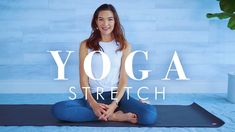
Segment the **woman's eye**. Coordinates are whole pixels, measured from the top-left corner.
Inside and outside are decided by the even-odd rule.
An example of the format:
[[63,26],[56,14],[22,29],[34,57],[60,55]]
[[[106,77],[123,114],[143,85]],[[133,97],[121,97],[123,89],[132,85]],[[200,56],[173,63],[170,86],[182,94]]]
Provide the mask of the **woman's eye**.
[[112,17],[111,19],[110,17],[109,21],[113,21]]

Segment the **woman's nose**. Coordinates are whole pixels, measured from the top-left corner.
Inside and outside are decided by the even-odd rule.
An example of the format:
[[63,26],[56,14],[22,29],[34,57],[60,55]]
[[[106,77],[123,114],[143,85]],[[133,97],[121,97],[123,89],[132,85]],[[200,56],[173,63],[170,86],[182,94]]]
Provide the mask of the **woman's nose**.
[[106,26],[108,25],[108,21],[106,19],[104,22],[105,27]]

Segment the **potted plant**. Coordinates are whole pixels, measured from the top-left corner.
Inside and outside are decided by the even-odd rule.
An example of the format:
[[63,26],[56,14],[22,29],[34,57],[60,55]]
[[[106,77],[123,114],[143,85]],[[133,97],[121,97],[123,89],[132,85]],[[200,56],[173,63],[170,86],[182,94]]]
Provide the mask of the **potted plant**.
[[220,8],[222,12],[218,13],[207,13],[207,18],[212,18],[216,17],[220,19],[229,19],[229,21],[227,25],[227,28],[228,26],[231,30],[235,30],[235,0],[216,0],[219,1]]
[[[220,19],[229,19],[227,26],[229,28],[232,30],[235,30],[235,0],[218,0],[219,2],[220,8],[222,12],[220,13],[207,13],[207,18],[212,18],[216,17]],[[227,98],[230,102],[235,103],[235,73],[228,73],[228,85],[227,94]]]

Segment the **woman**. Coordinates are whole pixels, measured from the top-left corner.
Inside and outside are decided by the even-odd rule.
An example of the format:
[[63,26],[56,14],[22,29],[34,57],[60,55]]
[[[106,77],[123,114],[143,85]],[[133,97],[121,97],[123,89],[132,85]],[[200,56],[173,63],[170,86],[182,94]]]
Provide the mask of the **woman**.
[[[155,107],[145,103],[143,103],[131,97],[127,97],[124,86],[127,86],[127,82],[128,78],[124,68],[124,63],[126,58],[131,51],[131,47],[126,40],[124,36],[117,12],[114,7],[110,4],[104,4],[97,8],[95,12],[91,23],[92,29],[92,33],[89,38],[81,42],[79,58],[80,58],[80,85],[82,89],[83,93],[86,97],[78,99],[59,102],[54,105],[52,109],[53,114],[57,119],[61,120],[74,122],[91,121],[103,120],[104,121],[119,121],[142,124],[146,125],[150,125],[156,122],[157,115]],[[86,56],[93,51],[101,51],[108,55],[110,59],[111,63],[111,68],[109,73],[104,79],[100,80],[96,80],[88,77],[84,69],[84,61]],[[94,77],[99,78],[103,70],[102,69],[101,53],[97,52],[93,55],[92,62],[92,70]],[[101,87],[103,91],[102,97],[97,98],[97,97],[98,87]],[[117,92],[115,93],[111,93],[111,87]],[[111,99],[111,94],[117,99],[115,100]],[[85,89],[85,87],[90,87],[89,89]]]

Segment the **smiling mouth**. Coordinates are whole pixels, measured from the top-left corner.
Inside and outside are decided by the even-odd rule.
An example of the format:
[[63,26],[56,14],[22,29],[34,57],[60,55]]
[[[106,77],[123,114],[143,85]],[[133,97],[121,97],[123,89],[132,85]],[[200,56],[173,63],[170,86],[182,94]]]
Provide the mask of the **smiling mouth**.
[[102,27],[102,30],[106,31],[110,29],[110,27]]

